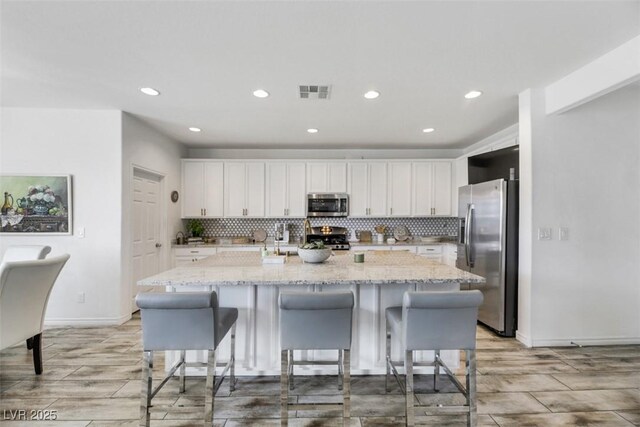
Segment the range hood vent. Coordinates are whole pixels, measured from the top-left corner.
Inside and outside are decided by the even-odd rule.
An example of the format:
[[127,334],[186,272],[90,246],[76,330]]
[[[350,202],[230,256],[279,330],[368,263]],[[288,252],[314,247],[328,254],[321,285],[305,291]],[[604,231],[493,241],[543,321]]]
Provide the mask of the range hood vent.
[[330,85],[299,85],[299,95],[300,99],[329,99],[330,93]]

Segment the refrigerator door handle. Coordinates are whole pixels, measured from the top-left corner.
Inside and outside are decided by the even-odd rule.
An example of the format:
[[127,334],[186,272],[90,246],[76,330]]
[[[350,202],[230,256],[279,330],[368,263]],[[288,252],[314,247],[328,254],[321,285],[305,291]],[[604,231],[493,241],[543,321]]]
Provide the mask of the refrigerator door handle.
[[471,237],[472,233],[471,233],[473,225],[473,215],[475,208],[473,204],[470,204],[468,208],[468,220],[466,230],[466,244],[468,256],[467,254],[468,264],[472,269],[474,265],[474,261],[472,257],[472,247]]
[[470,218],[471,204],[468,204],[467,208],[467,212],[465,217],[464,240],[465,261],[467,266],[471,265],[470,264],[469,255],[469,238]]

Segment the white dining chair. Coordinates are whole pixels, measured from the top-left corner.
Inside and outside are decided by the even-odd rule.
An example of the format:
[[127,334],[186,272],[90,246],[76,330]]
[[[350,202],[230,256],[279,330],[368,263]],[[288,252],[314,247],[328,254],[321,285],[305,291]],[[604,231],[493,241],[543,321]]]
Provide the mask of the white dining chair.
[[42,374],[42,335],[44,318],[50,293],[60,272],[68,260],[70,256],[66,254],[61,256],[40,260],[15,261],[3,262],[0,266],[0,350],[13,346],[22,341],[29,340],[33,351],[34,370],[37,375]]

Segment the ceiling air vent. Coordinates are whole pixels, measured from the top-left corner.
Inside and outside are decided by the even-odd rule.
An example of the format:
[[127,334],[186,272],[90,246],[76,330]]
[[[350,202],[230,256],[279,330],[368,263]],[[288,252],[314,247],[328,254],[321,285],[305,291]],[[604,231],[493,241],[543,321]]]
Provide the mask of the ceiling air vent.
[[301,99],[329,99],[330,91],[330,85],[299,85],[299,94]]

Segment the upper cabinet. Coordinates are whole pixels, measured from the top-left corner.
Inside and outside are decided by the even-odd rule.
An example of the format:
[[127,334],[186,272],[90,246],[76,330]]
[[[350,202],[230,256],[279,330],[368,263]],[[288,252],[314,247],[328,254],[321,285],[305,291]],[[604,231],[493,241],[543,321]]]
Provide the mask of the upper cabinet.
[[182,160],[182,218],[207,217],[223,217],[223,175],[224,163],[219,161],[199,160]]
[[412,200],[412,166],[411,162],[390,162],[388,165],[388,207],[389,205],[388,215],[393,216],[406,217],[411,216]]
[[309,162],[306,164],[307,170],[307,193],[331,192],[342,193],[347,192],[347,165],[343,162]]
[[303,162],[274,162],[266,164],[266,216],[279,218],[284,217],[297,217],[301,218],[306,216],[306,164]]
[[348,193],[349,197],[349,217],[403,217],[448,216],[452,214],[452,162],[447,160],[421,161],[382,160],[368,161],[336,161],[274,160],[260,161],[246,160],[198,160],[184,159],[182,163],[182,218],[208,218],[233,217],[305,218],[306,214],[306,194],[314,192]]
[[265,217],[265,162],[230,162],[226,161],[224,165],[224,217]]
[[353,217],[382,216],[387,216],[387,162],[355,162],[348,164],[348,176],[349,212],[349,216]]
[[451,205],[452,189],[451,185],[452,175],[451,161],[443,161],[439,162],[413,162],[413,193],[412,216],[442,216],[451,215]]

